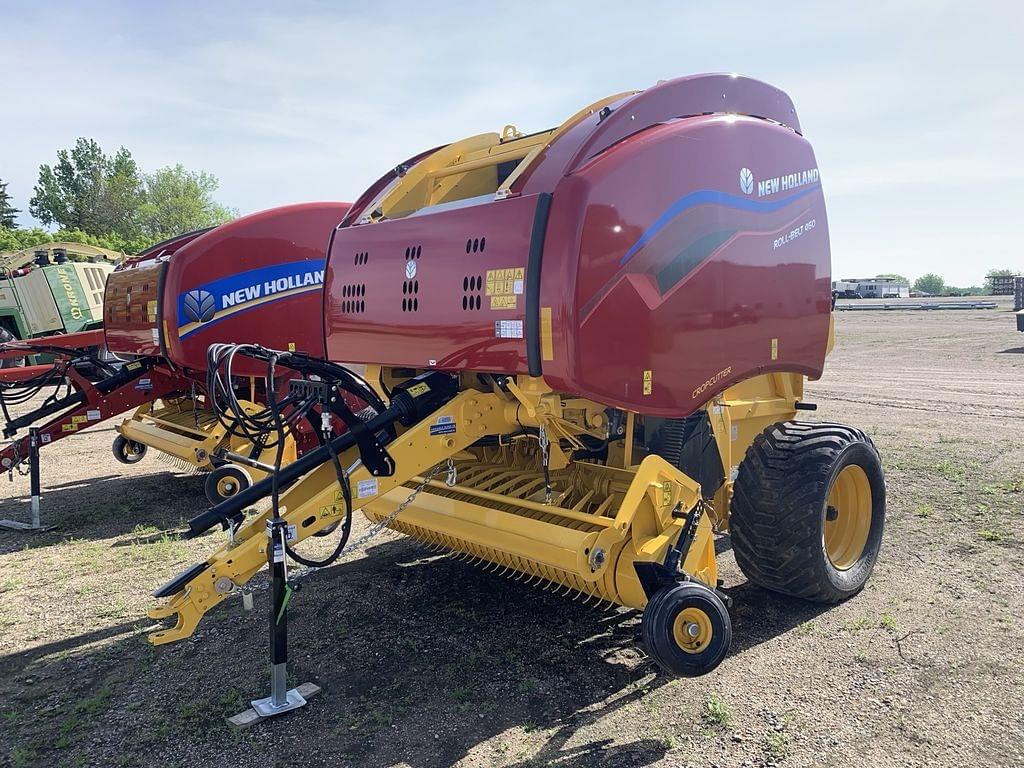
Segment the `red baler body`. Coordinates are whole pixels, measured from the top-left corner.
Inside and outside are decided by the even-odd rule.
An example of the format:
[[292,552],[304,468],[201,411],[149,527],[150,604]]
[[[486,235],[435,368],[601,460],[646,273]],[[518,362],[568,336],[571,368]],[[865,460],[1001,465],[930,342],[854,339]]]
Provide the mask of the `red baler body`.
[[364,194],[334,233],[328,255],[324,307],[327,356],[334,360],[402,366],[542,376],[553,389],[644,413],[676,417],[688,415],[730,384],[765,372],[786,371],[817,377],[822,371],[828,337],[831,290],[829,242],[823,196],[812,148],[800,134],[792,103],[781,91],[753,80],[722,74],[672,80],[624,98],[563,128],[503,196],[423,209],[401,218],[367,221],[364,214],[383,182]]
[[[344,216],[350,205],[342,203],[307,203],[276,208],[243,217],[207,231],[180,238],[149,250],[112,273],[106,287],[104,325],[108,349],[118,354],[162,356],[178,367],[204,372],[208,345],[215,343],[250,342],[271,348],[296,350],[323,357],[321,298],[326,244],[332,229]],[[253,365],[241,372],[262,373],[265,369]]]

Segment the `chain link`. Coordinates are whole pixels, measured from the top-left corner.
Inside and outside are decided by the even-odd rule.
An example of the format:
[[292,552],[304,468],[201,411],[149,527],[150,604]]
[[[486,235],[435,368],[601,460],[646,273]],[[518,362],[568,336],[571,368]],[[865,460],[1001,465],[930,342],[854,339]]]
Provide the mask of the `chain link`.
[[[365,534],[346,545],[338,557],[331,565],[335,565],[344,558],[364,548],[368,542],[378,535],[394,521],[415,499],[418,495],[441,470],[444,464],[437,464],[425,475],[422,482],[417,485],[406,499],[397,506],[393,512],[372,526]],[[300,580],[327,566],[310,566],[292,571],[291,581]],[[270,581],[266,580],[254,587],[244,586],[240,591],[245,595],[266,590],[270,586]]]
[[30,468],[25,468],[23,458],[21,455],[19,447],[21,442],[20,440],[16,440],[10,443],[13,450],[12,465],[6,469],[10,480],[13,481],[14,472],[17,471],[20,476],[28,476],[30,473]]
[[545,425],[542,423],[539,429],[538,438],[541,454],[545,488],[545,504],[551,504],[553,500],[553,491],[551,482],[549,465],[550,457],[550,442]]

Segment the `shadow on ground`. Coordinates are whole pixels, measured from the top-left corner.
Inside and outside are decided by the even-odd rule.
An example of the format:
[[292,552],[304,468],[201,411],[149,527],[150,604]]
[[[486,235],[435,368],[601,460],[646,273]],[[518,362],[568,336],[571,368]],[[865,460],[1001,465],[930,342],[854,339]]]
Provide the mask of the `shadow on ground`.
[[[236,599],[215,610],[192,639],[159,649],[148,647],[138,625],[129,622],[0,658],[0,701],[7,726],[0,742],[5,751],[22,750],[40,761],[96,764],[149,765],[213,762],[219,754],[225,765],[265,763],[271,754],[275,765],[324,764],[381,767],[403,762],[416,767],[449,765],[470,754],[483,763],[575,766],[651,764],[666,754],[654,723],[638,723],[635,742],[610,744],[595,723],[614,716],[620,707],[671,681],[657,672],[638,646],[639,616],[633,611],[592,609],[447,558],[427,555],[413,541],[397,540],[373,547],[366,557],[316,572],[291,601],[291,667],[295,682],[314,681],[325,689],[307,708],[238,736],[223,721],[268,690],[266,595],[258,591],[255,611],[243,614]],[[735,656],[813,617],[823,609],[745,585],[732,589]],[[702,702],[707,683],[680,679],[678,695]]]
[[[54,529],[43,532],[0,532],[0,552],[7,552],[24,547],[46,546],[70,537],[77,539],[104,539],[130,532],[138,526],[173,529],[181,526],[185,519],[209,507],[203,491],[203,480],[201,476],[165,471],[151,474],[126,476],[105,475],[84,480],[51,485],[42,476],[41,523]],[[30,520],[30,495],[17,495],[0,499],[0,519]]]

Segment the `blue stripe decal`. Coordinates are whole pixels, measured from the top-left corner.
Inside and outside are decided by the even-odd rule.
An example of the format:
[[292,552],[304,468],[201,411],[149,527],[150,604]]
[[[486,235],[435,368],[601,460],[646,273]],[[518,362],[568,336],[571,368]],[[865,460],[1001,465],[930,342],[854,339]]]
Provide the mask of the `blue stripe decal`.
[[769,201],[762,201],[714,190],[699,190],[688,194],[675,201],[640,237],[623,256],[620,262],[620,266],[624,265],[649,241],[672,220],[690,208],[702,205],[718,205],[756,213],[773,213],[820,188],[820,182],[816,182],[785,198]]
[[204,331],[224,320],[252,310],[261,308],[287,298],[291,298],[322,289],[322,283],[308,287],[258,304],[247,304],[219,314],[209,321],[197,325],[184,333],[180,330],[183,326],[179,326],[179,338],[183,340],[198,332]]
[[179,328],[187,324],[198,322],[203,323],[212,320],[215,314],[259,300],[284,291],[324,283],[325,259],[313,259],[277,264],[237,273],[199,286],[177,296],[177,324]]

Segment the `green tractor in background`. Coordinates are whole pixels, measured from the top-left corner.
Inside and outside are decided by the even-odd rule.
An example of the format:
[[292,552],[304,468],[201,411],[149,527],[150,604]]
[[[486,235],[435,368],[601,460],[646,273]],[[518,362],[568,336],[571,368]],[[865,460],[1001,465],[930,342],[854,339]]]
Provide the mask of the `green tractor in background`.
[[[0,343],[90,330],[101,327],[103,318],[102,302],[106,280],[123,254],[77,243],[50,243],[17,252],[0,254]],[[0,368],[26,364],[26,358],[0,360]]]

